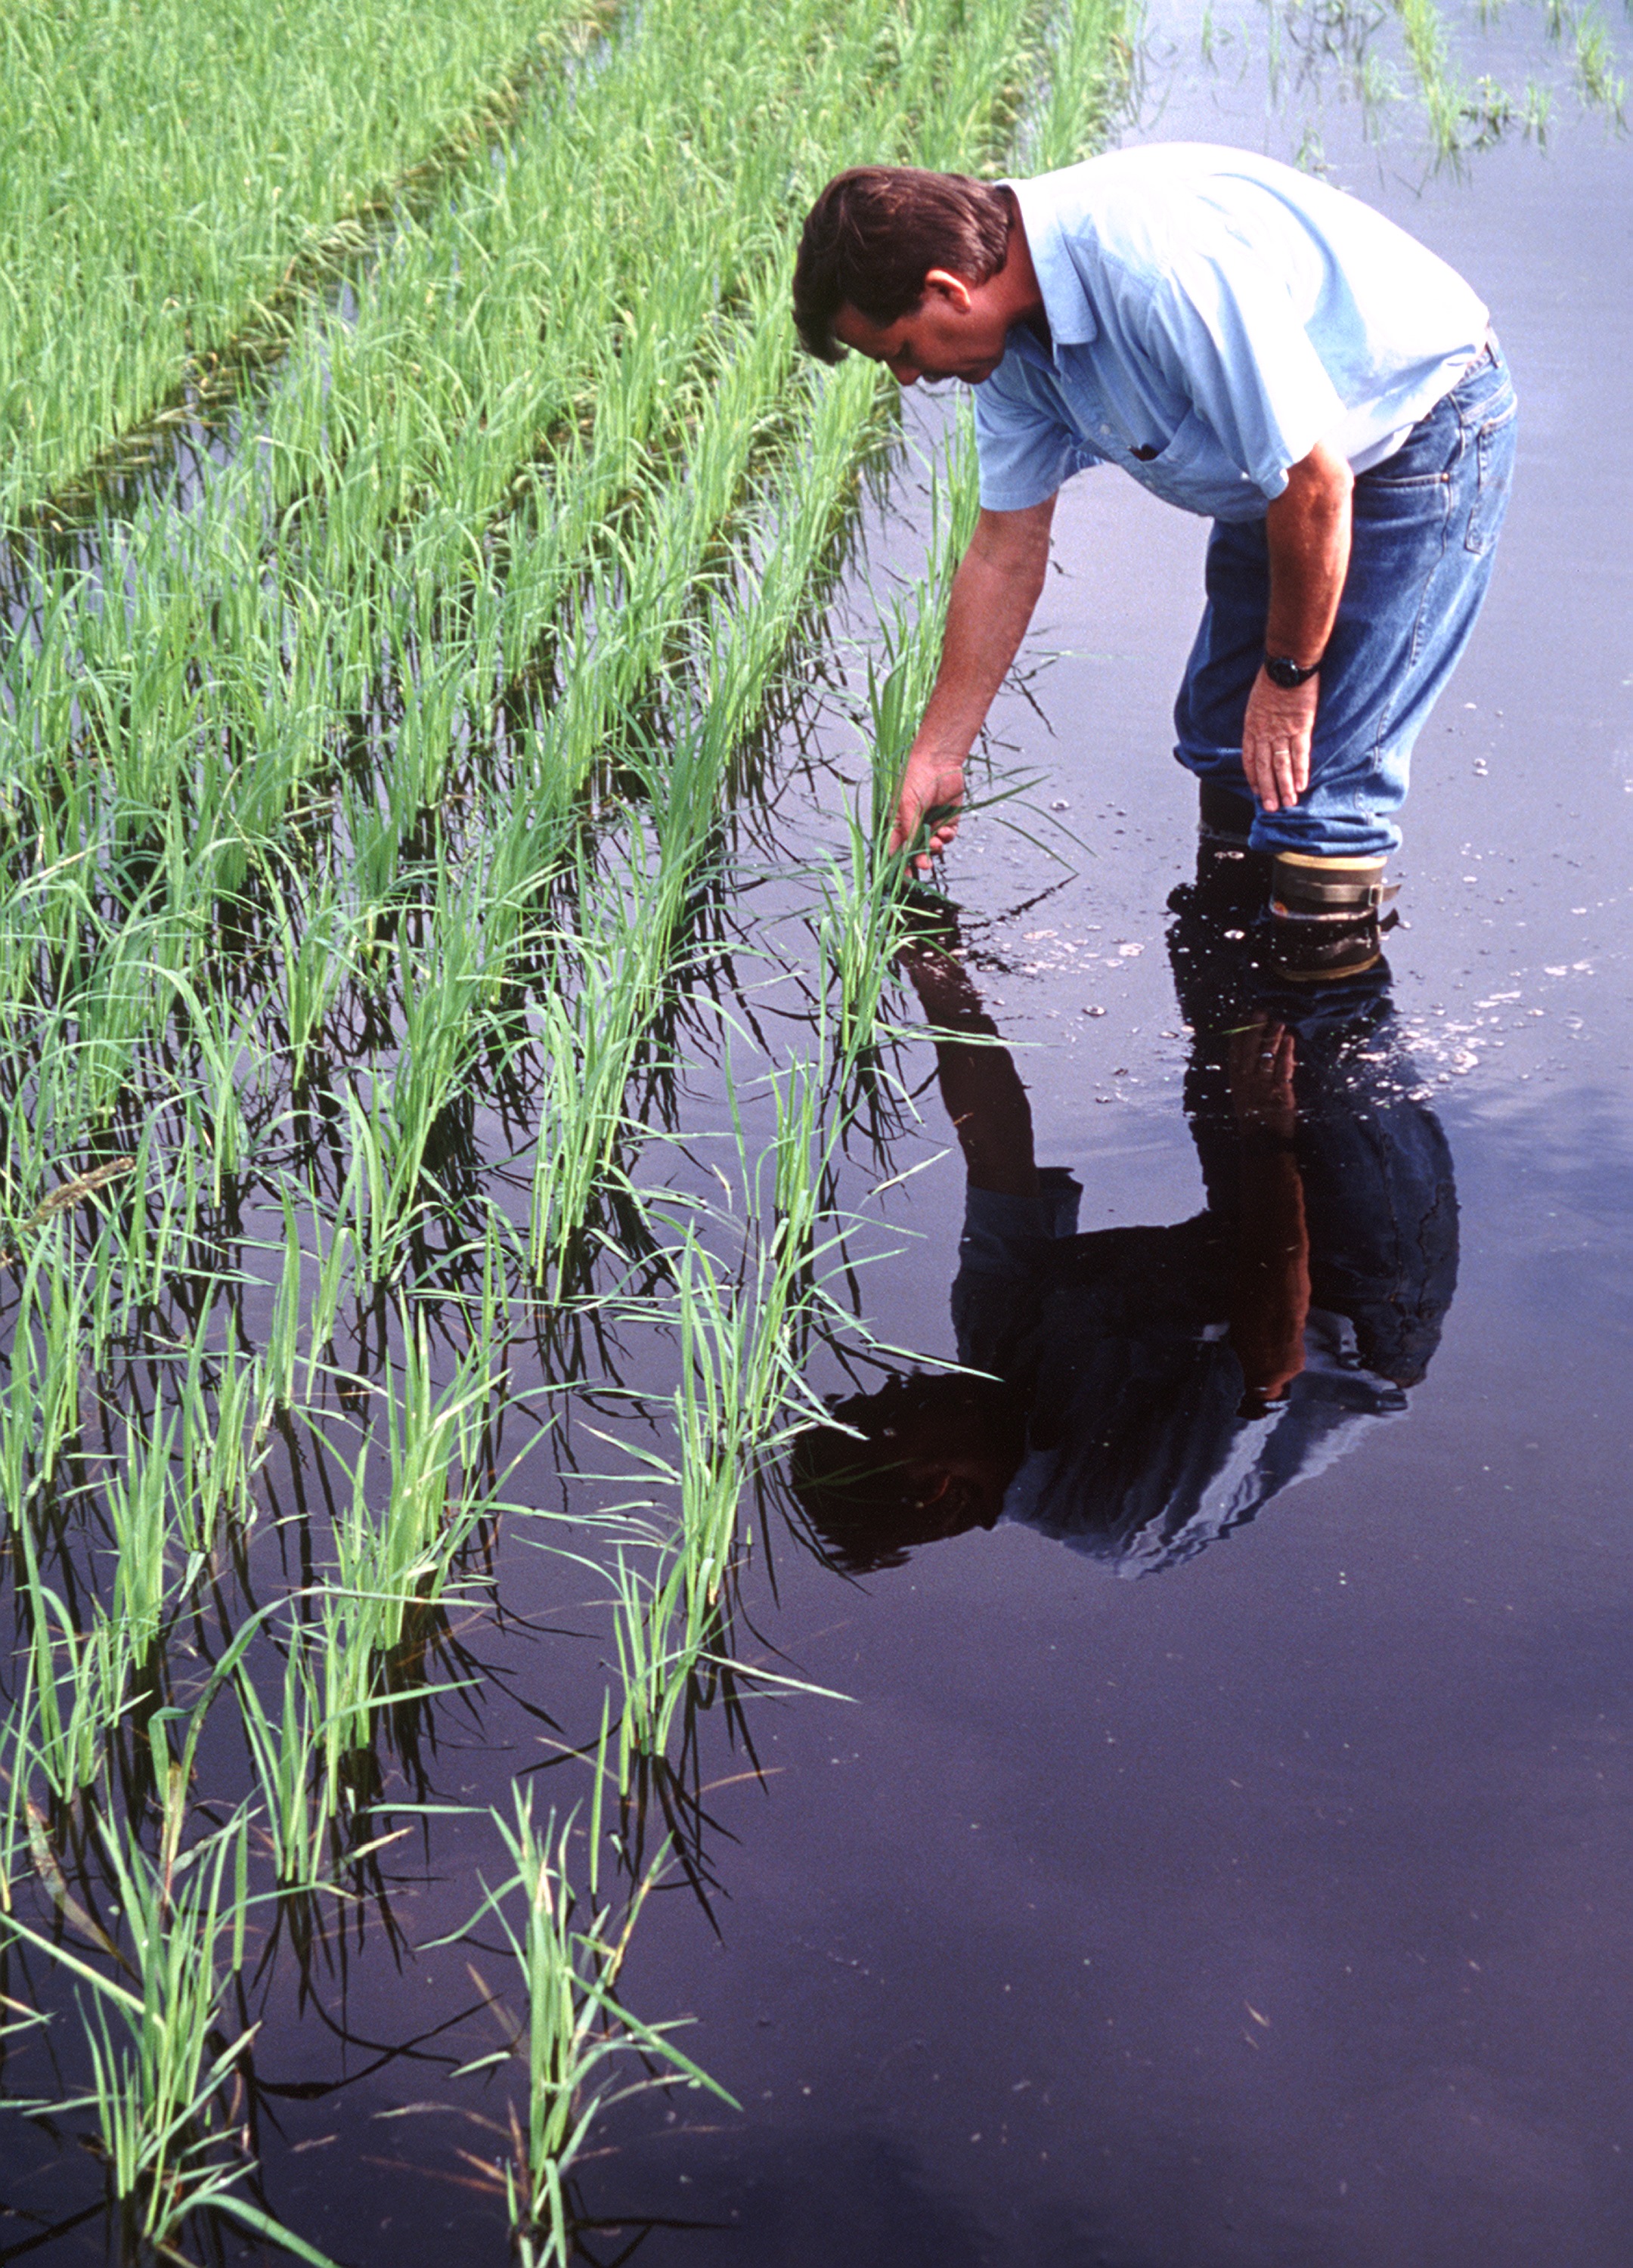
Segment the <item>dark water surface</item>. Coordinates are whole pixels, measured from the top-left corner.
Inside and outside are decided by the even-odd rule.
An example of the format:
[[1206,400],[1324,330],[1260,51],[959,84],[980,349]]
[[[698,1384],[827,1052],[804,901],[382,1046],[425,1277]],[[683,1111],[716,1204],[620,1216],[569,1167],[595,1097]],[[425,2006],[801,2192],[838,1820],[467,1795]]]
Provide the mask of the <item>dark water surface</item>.
[[[1149,1574],[1006,1520],[852,1581],[820,1565],[772,1517],[748,1578],[740,1650],[850,1698],[749,1701],[759,1777],[717,1711],[699,1729],[709,1910],[678,1880],[643,1916],[622,1994],[648,2020],[690,2013],[687,2046],[743,2106],[648,2095],[613,2112],[582,2177],[594,2257],[684,2268],[1114,2264],[1114,2268],[1498,2268],[1540,2260],[1607,2268],[1633,2257],[1633,2085],[1627,2009],[1633,1940],[1627,1282],[1633,1258],[1626,924],[1633,813],[1633,591],[1623,544],[1633,520],[1633,215],[1628,147],[1562,95],[1546,152],[1516,141],[1431,175],[1402,105],[1372,148],[1328,72],[1266,111],[1262,18],[1215,23],[1217,70],[1200,69],[1195,21],[1158,26],[1144,132],[1308,150],[1461,268],[1490,299],[1522,397],[1520,474],[1492,595],[1473,648],[1417,751],[1392,996],[1336,1070],[1301,1028],[1301,1107],[1339,1145],[1364,1114],[1398,1130],[1439,1211],[1418,1358],[1302,1448],[1258,1516]],[[1190,933],[1165,908],[1193,866],[1194,791],[1170,758],[1169,703],[1196,619],[1204,530],[1103,470],[1067,489],[1027,685],[1001,704],[995,762],[1026,801],[971,817],[947,865],[975,985],[1028,1084],[1039,1163],[1076,1174],[1085,1229],[1160,1230],[1198,1213],[1204,1180],[1183,1099],[1218,1104],[1225,1057],[1200,1027]],[[606,1615],[513,1521],[497,1568],[508,1624],[470,1610],[471,1705],[444,1707],[425,1796],[475,1808],[391,1859],[395,1943],[366,1911],[280,1988],[256,2051],[268,2205],[338,2260],[411,2264],[503,2258],[504,2098],[448,2074],[498,2044],[467,1964],[499,1986],[503,1962],[477,1943],[413,1953],[468,1920],[497,1850],[482,1810],[600,1716]],[[841,1195],[869,1219],[860,1295],[879,1338],[949,1359],[963,1170],[921,1045],[901,1057],[923,1114],[876,1164],[855,1145]],[[12,2127],[5,2229],[64,2210],[63,2159],[49,2134]],[[1523,85],[1541,34],[1519,18],[1462,35],[1465,68]],[[740,902],[746,939],[793,938],[803,900],[769,873]],[[558,1438],[589,1470],[628,1463],[586,1428],[632,1432],[625,1405],[581,1408]],[[875,531],[874,565],[917,572],[923,538],[908,482],[902,519]],[[776,825],[808,839],[805,786],[831,822],[834,777],[796,774]],[[700,1043],[681,1123],[719,1128],[722,1100]],[[555,1445],[523,1466],[514,1492],[555,1507]],[[1313,1241],[1338,1276],[1350,1263],[1312,1199]],[[543,1800],[582,1799],[572,1764],[539,1780]],[[95,2220],[51,2257],[99,2253]]]

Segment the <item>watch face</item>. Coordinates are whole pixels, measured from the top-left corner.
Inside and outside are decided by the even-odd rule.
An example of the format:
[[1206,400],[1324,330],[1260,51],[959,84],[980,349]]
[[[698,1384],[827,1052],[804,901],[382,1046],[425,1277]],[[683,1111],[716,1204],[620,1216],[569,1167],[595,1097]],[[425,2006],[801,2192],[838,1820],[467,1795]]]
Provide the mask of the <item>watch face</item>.
[[1319,664],[1302,667],[1294,659],[1266,656],[1264,665],[1265,672],[1274,684],[1284,689],[1295,689],[1317,674]]

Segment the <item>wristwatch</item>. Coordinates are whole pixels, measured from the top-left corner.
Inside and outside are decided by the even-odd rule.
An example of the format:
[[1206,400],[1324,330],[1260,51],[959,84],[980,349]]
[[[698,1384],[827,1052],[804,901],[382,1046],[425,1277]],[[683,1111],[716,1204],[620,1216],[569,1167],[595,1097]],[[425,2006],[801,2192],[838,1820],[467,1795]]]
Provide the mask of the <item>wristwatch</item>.
[[1296,689],[1318,674],[1320,665],[1320,660],[1308,666],[1302,666],[1291,658],[1272,656],[1267,653],[1264,659],[1264,670],[1272,683],[1283,689]]

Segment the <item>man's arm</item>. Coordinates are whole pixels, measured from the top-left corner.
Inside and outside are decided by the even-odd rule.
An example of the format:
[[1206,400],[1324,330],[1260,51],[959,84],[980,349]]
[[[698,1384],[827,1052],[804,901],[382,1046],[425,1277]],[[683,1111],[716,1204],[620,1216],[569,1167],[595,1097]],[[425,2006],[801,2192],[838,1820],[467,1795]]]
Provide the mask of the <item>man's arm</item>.
[[[889,849],[894,852],[913,843],[931,808],[961,803],[966,761],[1004,675],[1014,658],[1045,584],[1055,497],[1019,512],[982,511],[974,535],[953,579],[939,672],[907,761]],[[953,813],[932,826],[928,850],[940,852],[957,833],[958,819]],[[913,863],[920,875],[930,873],[929,856],[921,854]]]
[[[1349,566],[1353,476],[1345,460],[1325,444],[1320,444],[1289,470],[1287,489],[1266,508],[1266,531],[1270,566],[1270,596],[1266,634],[1266,652],[1306,665],[1320,659],[1330,637]],[[1261,668],[1250,693],[1243,733],[1243,765],[1250,786],[1267,812],[1292,807],[1309,784],[1310,750],[1319,698],[1319,676],[1291,691],[1274,686]]]
[[[958,1134],[970,1188],[1031,1198],[1039,1194],[1032,1121],[1027,1094],[1007,1049],[996,1043],[998,1030],[986,1012],[967,968],[931,942],[909,945],[901,961],[936,1032],[938,1077],[944,1104]],[[963,1044],[953,1035],[967,1035]]]

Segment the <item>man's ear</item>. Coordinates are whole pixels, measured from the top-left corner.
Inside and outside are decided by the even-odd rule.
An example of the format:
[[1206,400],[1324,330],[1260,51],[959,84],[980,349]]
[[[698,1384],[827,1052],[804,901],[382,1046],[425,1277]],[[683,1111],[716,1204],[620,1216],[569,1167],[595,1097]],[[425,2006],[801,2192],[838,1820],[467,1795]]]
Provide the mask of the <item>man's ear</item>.
[[937,296],[960,313],[967,313],[972,306],[972,292],[967,282],[950,271],[938,269],[927,272],[924,280],[924,297]]

